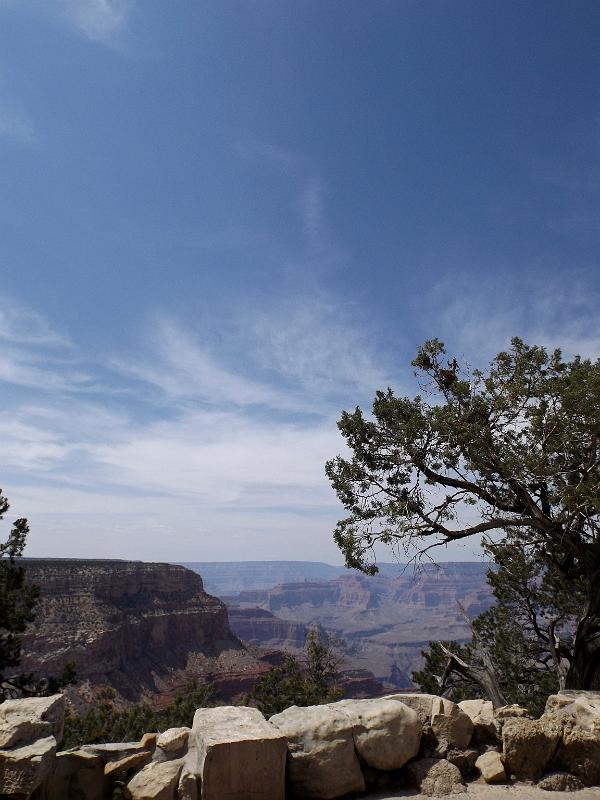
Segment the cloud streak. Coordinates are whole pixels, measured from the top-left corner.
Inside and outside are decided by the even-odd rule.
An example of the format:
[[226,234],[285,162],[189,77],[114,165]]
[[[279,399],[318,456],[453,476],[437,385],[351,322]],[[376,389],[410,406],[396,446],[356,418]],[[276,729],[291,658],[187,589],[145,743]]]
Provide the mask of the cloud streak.
[[112,39],[126,28],[131,10],[131,0],[62,0],[63,14],[66,20],[77,30],[90,40],[105,43]]

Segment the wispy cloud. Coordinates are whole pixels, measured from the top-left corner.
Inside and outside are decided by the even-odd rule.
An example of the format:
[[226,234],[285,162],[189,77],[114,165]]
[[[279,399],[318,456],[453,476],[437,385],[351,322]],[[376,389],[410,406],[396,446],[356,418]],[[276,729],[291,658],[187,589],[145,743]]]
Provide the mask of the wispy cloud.
[[289,380],[309,396],[318,397],[321,402],[353,396],[358,399],[385,385],[389,377],[384,369],[385,358],[375,352],[375,348],[369,340],[368,331],[357,310],[349,306],[341,306],[316,293],[309,297],[292,299],[282,302],[275,311],[257,316],[253,323],[257,341],[256,351],[263,365]]
[[439,283],[430,298],[425,317],[435,320],[437,334],[470,359],[488,359],[508,346],[512,337],[518,336],[531,344],[539,344],[551,349],[559,347],[567,358],[576,354],[596,359],[600,354],[600,332],[597,321],[597,311],[600,296],[579,282],[576,271],[571,271],[561,279],[548,277],[540,281],[539,274],[524,269],[517,293],[513,284],[506,286],[499,277],[475,281],[467,274],[455,274],[453,278]]
[[78,367],[73,345],[66,336],[60,333],[41,315],[5,297],[6,308],[0,310],[0,382],[17,386],[52,391],[75,391],[89,388],[95,383],[89,372]]
[[63,12],[66,19],[78,30],[89,39],[101,42],[107,42],[126,28],[129,18],[132,4],[131,0],[62,0]]
[[260,404],[268,406],[281,405],[284,401],[280,393],[268,386],[243,375],[241,369],[237,371],[223,364],[190,332],[172,320],[163,317],[154,320],[145,353],[129,359],[119,358],[112,363],[123,373],[156,387],[172,398],[193,399],[211,404],[243,406]]
[[6,307],[0,310],[0,339],[22,345],[58,346],[67,347],[71,345],[66,336],[57,332],[46,318],[32,310],[17,304],[10,298],[4,298]]

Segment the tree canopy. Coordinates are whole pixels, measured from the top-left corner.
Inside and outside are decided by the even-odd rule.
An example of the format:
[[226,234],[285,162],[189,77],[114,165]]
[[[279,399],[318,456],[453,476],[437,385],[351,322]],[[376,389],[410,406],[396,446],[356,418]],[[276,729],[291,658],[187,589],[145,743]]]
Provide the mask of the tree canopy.
[[349,515],[339,522],[333,535],[348,565],[370,573],[377,572],[373,548],[379,543],[423,555],[433,547],[484,534],[499,535],[513,534],[537,549],[541,557],[566,580],[582,580],[585,584],[585,602],[579,613],[573,656],[566,683],[573,688],[600,688],[600,468],[597,449],[600,430],[600,362],[576,357],[566,362],[559,349],[551,353],[514,338],[508,351],[499,353],[484,372],[448,358],[444,344],[435,338],[420,346],[413,365],[422,382],[422,392],[414,397],[397,397],[391,388],[376,393],[370,419],[359,408],[343,413],[338,426],[351,452],[351,458],[337,457],[326,463],[326,473]]
[[344,693],[338,685],[340,658],[336,653],[330,640],[315,629],[310,629],[306,640],[303,654],[300,658],[288,653],[280,666],[274,667],[264,674],[246,698],[246,702],[255,706],[267,717],[280,712],[293,705],[304,706],[317,705],[340,700]]
[[[5,697],[5,669],[18,666],[21,652],[21,640],[19,634],[23,633],[34,617],[34,610],[38,597],[38,589],[27,583],[24,567],[16,561],[22,555],[29,530],[27,519],[21,518],[14,521],[7,540],[0,544],[0,684],[2,688],[0,695],[0,701]],[[0,489],[0,521],[11,507]]]

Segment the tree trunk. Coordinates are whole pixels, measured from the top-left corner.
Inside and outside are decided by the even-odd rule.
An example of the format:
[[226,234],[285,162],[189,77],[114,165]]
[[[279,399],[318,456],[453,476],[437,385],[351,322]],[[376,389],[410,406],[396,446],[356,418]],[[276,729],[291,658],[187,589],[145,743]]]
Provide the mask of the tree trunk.
[[572,662],[566,680],[566,688],[600,691],[600,587],[598,579],[592,581],[590,598],[587,613],[579,622],[575,637]]

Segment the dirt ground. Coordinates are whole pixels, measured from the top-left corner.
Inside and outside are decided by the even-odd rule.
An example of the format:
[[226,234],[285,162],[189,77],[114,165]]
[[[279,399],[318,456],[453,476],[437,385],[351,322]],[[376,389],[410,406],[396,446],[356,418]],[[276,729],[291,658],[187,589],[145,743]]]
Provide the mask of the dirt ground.
[[[467,800],[543,800],[553,800],[553,798],[570,798],[574,800],[600,800],[600,788],[591,788],[576,792],[551,792],[542,790],[530,785],[522,784],[516,784],[509,786],[490,786],[480,783],[472,783],[467,786],[467,792],[449,796],[458,800],[462,799]],[[392,793],[381,793],[369,796],[368,800],[395,800],[399,798],[410,798],[414,800],[425,800],[425,795],[408,791],[399,791]]]

